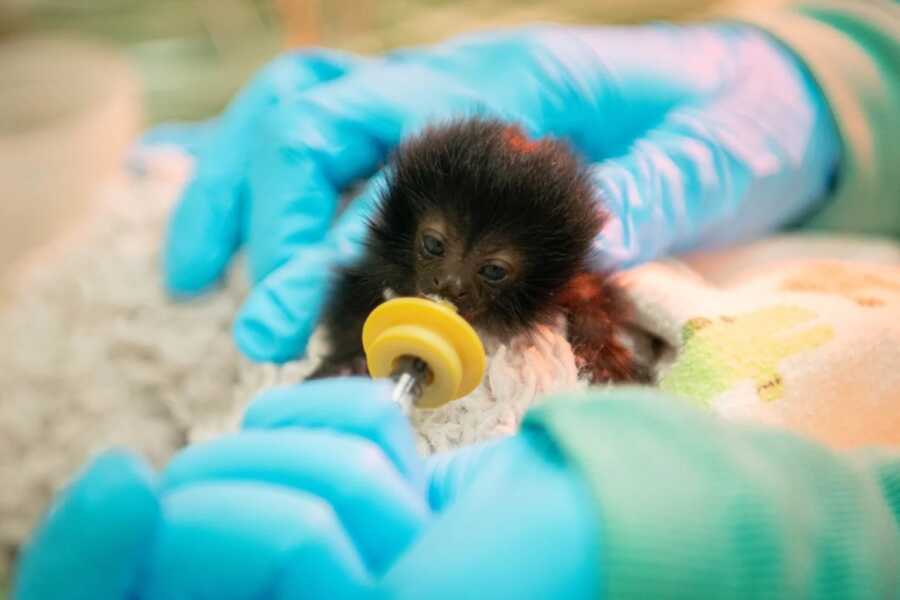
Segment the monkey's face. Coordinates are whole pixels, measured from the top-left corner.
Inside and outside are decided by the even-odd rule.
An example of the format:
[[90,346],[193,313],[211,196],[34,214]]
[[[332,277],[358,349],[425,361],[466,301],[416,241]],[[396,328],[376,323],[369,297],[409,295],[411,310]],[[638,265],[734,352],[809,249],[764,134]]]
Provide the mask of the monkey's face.
[[416,292],[420,296],[439,297],[453,303],[461,315],[475,325],[489,326],[504,321],[497,313],[503,309],[502,299],[514,291],[519,283],[522,275],[522,256],[511,241],[493,234],[476,240],[467,240],[451,222],[439,216],[432,215],[423,219],[418,228],[415,238],[415,259],[414,263]]
[[531,141],[518,129],[498,122],[475,119],[431,129],[406,141],[393,155],[379,207],[370,224],[368,243],[371,258],[365,275],[379,291],[389,289],[399,295],[441,296],[455,304],[462,316],[483,332],[502,338],[514,335],[546,318],[552,318],[557,294],[584,265],[602,220],[590,175],[564,143],[551,140]]

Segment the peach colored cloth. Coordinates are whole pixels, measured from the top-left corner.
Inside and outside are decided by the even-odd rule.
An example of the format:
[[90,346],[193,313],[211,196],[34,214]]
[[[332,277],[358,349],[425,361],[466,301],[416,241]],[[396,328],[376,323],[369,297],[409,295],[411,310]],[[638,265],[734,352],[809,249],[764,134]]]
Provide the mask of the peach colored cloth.
[[678,263],[653,263],[621,275],[637,305],[638,328],[665,340],[676,352],[662,356],[658,365],[659,387],[729,418],[750,419],[788,427],[840,447],[877,443],[900,444],[900,246],[889,242],[848,238],[797,236],[776,238],[727,252],[702,254]]

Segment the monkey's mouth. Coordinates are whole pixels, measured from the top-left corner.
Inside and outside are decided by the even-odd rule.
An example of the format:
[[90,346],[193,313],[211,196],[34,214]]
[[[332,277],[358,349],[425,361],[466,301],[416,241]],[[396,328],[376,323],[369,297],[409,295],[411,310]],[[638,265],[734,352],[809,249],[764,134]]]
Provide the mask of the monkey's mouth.
[[440,303],[446,304],[452,307],[459,312],[459,307],[453,302],[445,297],[438,294],[433,294],[418,292],[418,297]]
[[473,323],[473,319],[478,316],[478,311],[457,304],[445,297],[438,294],[428,293],[424,293],[417,290],[417,297],[448,305],[452,307],[455,311],[469,323]]

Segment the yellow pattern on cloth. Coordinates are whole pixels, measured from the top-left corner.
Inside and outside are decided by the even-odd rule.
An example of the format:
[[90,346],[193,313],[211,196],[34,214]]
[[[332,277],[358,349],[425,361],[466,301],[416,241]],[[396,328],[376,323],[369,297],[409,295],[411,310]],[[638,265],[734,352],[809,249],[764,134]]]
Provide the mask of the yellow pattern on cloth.
[[786,235],[725,251],[704,253],[674,261],[652,263],[618,275],[634,305],[634,329],[647,337],[635,347],[656,349],[658,383],[663,390],[725,418],[752,421],[789,428],[839,448],[870,444],[900,444],[900,245],[890,241],[815,235]]
[[753,379],[760,400],[776,400],[784,396],[784,381],[778,369],[781,360],[824,344],[834,336],[834,330],[828,325],[804,326],[817,318],[816,313],[800,307],[775,306],[736,316],[721,316],[713,320],[703,317],[692,318],[683,328],[684,345],[678,360],[660,381],[660,387],[664,390],[684,397],[703,405],[709,405],[713,398],[729,389],[736,382],[743,379]]

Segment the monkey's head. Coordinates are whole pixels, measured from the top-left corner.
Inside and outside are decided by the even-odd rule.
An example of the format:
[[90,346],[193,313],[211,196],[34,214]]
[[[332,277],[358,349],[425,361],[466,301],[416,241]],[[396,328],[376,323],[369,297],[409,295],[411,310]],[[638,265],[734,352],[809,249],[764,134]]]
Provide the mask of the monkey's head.
[[368,242],[378,268],[368,275],[400,295],[440,296],[454,303],[462,316],[487,333],[507,337],[547,317],[555,296],[575,274],[584,269],[594,239],[601,226],[603,212],[584,166],[564,143],[552,140],[531,141],[516,127],[496,121],[469,119],[427,129],[400,146],[389,165],[389,176],[377,215],[373,218]]

